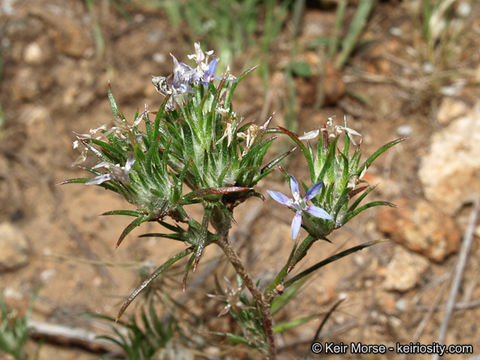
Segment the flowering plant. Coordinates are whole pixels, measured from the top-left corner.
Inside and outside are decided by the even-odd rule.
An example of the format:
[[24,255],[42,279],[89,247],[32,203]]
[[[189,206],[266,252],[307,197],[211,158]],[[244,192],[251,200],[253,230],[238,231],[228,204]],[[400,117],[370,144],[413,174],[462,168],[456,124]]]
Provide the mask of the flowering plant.
[[[213,51],[203,52],[199,44],[195,44],[195,54],[188,57],[196,63],[194,67],[178,61],[173,55],[173,75],[152,77],[153,85],[165,98],[157,112],[152,112],[147,105],[130,123],[120,111],[110,89],[108,95],[114,118],[114,126],[95,129],[88,134],[78,134],[74,146],[82,149],[80,164],[90,152],[99,160],[93,167],[84,167],[93,177],[73,179],[64,182],[99,186],[122,195],[137,210],[113,210],[103,215],[127,215],[134,218],[118,237],[117,248],[133,229],[145,222],[156,222],[170,232],[141,235],[161,237],[183,242],[187,247],[160,266],[135,289],[125,301],[118,314],[117,320],[137,295],[174,264],[187,257],[182,286],[186,287],[188,274],[197,267],[206,247],[214,244],[220,247],[238,275],[238,288],[234,291],[223,291],[219,286],[217,291],[226,303],[226,309],[238,323],[241,332],[233,334],[222,333],[227,339],[255,348],[271,359],[275,358],[275,332],[290,328],[274,322],[273,315],[291,299],[309,274],[330,262],[373,244],[369,242],[352,248],[321,261],[293,276],[294,266],[305,257],[313,243],[320,239],[327,240],[327,236],[363,211],[373,206],[393,204],[381,201],[359,205],[374,188],[369,186],[358,186],[365,171],[377,157],[402,139],[395,140],[383,146],[364,162],[360,162],[360,145],[355,144],[350,137],[360,135],[346,126],[334,126],[332,118],[322,128],[300,137],[284,128],[269,128],[272,116],[261,126],[246,122],[233,110],[232,99],[236,88],[252,69],[235,78],[228,71],[221,77],[214,76],[219,58],[210,59]],[[286,135],[305,157],[313,186],[302,185],[307,193],[301,198],[299,184],[293,175],[288,175],[293,199],[277,191],[268,191],[271,197],[295,212],[292,224],[293,247],[290,256],[272,281],[262,289],[251,276],[229,240],[229,230],[233,221],[234,208],[250,197],[265,198],[255,189],[258,182],[271,173],[281,161],[291,154],[296,148],[275,156],[266,164],[264,160],[273,141],[280,135]],[[196,220],[189,209],[190,204],[201,204],[203,208],[202,218]],[[303,241],[297,240],[301,226],[309,233]],[[339,139],[343,135],[343,150],[339,150]],[[319,143],[314,147],[309,141],[317,138]],[[284,290],[290,287],[291,291],[285,297]]]

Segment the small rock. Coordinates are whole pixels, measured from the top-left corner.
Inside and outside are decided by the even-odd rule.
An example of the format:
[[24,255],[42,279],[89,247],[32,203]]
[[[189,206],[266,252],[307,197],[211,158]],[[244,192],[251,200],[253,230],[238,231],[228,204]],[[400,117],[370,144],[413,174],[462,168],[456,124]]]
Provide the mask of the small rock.
[[384,289],[405,292],[415,287],[419,282],[427,269],[429,264],[428,260],[421,256],[408,251],[401,247],[396,247],[393,257],[387,267],[383,269],[382,274],[385,278],[383,285]]
[[42,51],[39,44],[36,42],[34,42],[27,45],[24,52],[24,59],[26,63],[31,64],[40,64],[42,61],[43,56]]
[[437,115],[437,120],[441,125],[446,125],[455,119],[466,114],[468,110],[468,107],[466,103],[460,100],[455,99],[450,97],[445,97],[442,101],[439,108]]
[[395,307],[398,312],[402,313],[406,311],[408,307],[408,302],[405,298],[401,298],[396,301]]
[[411,135],[413,131],[412,127],[409,125],[404,124],[404,125],[399,126],[396,131],[398,135],[403,137],[407,137]]
[[166,55],[160,52],[155,52],[152,56],[153,61],[159,64],[161,64],[165,63],[167,59]]
[[53,47],[51,43],[50,38],[46,35],[45,35],[31,42],[26,45],[23,51],[23,59],[27,64],[32,65],[37,65],[44,64],[55,56],[53,52]]
[[19,301],[23,300],[23,294],[18,290],[12,287],[5,287],[3,291],[3,295],[5,299]]
[[480,115],[480,107],[477,107],[466,115],[456,120],[443,130],[433,135],[429,151],[422,159],[419,171],[419,177],[423,185],[426,198],[433,202],[447,214],[454,214],[466,203],[472,201],[475,194],[480,192],[480,123],[478,119]]
[[47,270],[43,270],[40,274],[40,278],[43,283],[46,283],[50,281],[56,274],[56,273],[55,269],[45,269]]
[[30,247],[24,234],[16,227],[9,223],[2,223],[0,226],[0,272],[9,271],[19,268],[28,264],[29,260],[29,253]]
[[376,221],[379,231],[389,234],[391,239],[413,251],[417,252],[436,262],[441,262],[449,255],[458,251],[460,244],[460,234],[453,220],[434,207],[428,202],[424,200],[420,200],[415,203],[404,198],[392,201],[400,207],[398,209],[384,208],[379,210]]

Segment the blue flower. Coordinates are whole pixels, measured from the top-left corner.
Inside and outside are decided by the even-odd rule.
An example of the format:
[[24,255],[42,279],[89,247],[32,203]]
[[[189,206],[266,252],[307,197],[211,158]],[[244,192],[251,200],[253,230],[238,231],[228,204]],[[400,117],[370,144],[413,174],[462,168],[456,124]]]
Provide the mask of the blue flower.
[[174,93],[184,93],[192,91],[191,85],[199,81],[203,74],[197,70],[192,68],[186,64],[178,61],[174,55],[170,54],[172,56],[174,64],[173,75],[173,81],[169,84],[174,91]]
[[215,77],[214,77],[217,67],[219,59],[219,57],[215,58],[209,63],[207,71],[204,72],[202,80],[202,84],[206,85],[213,80],[220,80],[223,78]]
[[302,214],[304,210],[311,215],[320,219],[333,220],[330,214],[321,208],[313,205],[307,205],[307,202],[315,197],[319,193],[324,183],[321,181],[311,186],[303,198],[301,198],[297,180],[290,174],[290,184],[293,200],[280,192],[276,191],[267,190],[268,194],[276,201],[291,208],[296,211],[296,213],[292,221],[291,230],[293,239],[295,240],[299,232],[302,222]]

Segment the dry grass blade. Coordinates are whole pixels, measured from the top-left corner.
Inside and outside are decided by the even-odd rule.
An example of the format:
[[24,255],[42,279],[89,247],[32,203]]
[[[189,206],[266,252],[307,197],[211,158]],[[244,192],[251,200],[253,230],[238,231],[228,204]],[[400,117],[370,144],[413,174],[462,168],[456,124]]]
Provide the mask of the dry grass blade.
[[[453,279],[448,301],[446,305],[444,317],[439,332],[437,343],[443,344],[445,340],[449,322],[455,306],[455,302],[462,280],[464,271],[466,264],[469,251],[473,240],[475,227],[477,222],[478,216],[480,209],[480,197],[477,197],[474,204],[474,207],[471,213],[468,226],[463,240],[456,268],[454,279]],[[440,355],[436,354],[432,356],[432,360],[438,360],[439,356]]]

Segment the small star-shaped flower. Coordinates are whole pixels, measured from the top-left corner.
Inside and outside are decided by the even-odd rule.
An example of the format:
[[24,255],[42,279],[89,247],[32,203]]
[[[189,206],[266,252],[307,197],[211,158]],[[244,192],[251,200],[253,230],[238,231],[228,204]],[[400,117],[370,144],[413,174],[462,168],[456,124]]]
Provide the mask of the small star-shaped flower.
[[274,200],[295,210],[296,213],[292,221],[291,229],[292,237],[295,240],[299,232],[302,222],[302,215],[304,211],[317,218],[329,220],[333,220],[332,216],[323,209],[314,205],[308,205],[307,202],[315,197],[319,193],[324,183],[321,181],[311,186],[303,198],[301,197],[297,180],[290,174],[290,184],[293,200],[280,192],[276,191],[267,190],[268,193]]

